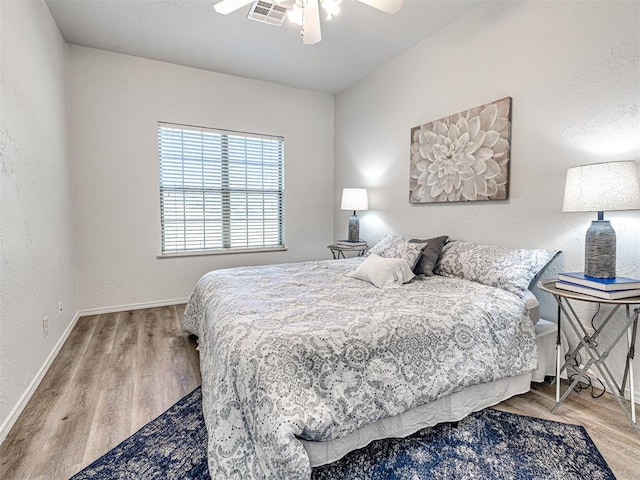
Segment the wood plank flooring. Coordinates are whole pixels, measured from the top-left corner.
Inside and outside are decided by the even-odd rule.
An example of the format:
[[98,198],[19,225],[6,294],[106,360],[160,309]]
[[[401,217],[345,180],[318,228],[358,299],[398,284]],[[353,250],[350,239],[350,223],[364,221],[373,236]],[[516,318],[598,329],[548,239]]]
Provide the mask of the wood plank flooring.
[[4,480],[15,479],[67,479],[156,417],[200,384],[199,360],[195,340],[183,332],[180,326],[184,305],[81,317],[54,362],[0,449],[0,478]]
[[[160,414],[200,384],[199,360],[195,340],[180,330],[180,322],[185,305],[174,306],[83,317],[79,321],[40,385],[0,449],[0,478],[4,480],[24,479],[47,480],[67,479]],[[571,394],[555,415],[550,413],[555,397],[554,386],[534,383],[530,392],[512,398],[500,404],[499,409],[546,419],[583,425],[619,480],[637,479],[640,471],[640,439],[633,431],[614,399],[609,395],[593,400],[587,391]]]

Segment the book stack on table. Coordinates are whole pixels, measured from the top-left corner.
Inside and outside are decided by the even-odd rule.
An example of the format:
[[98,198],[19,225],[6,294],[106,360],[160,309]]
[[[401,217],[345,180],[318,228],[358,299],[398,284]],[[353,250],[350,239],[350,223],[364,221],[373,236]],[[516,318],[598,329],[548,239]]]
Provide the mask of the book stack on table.
[[362,240],[357,241],[341,240],[337,240],[335,245],[342,247],[353,247],[351,248],[360,247],[365,247],[367,246],[367,242]]
[[615,300],[625,298],[640,296],[640,280],[625,277],[599,278],[587,276],[580,272],[573,272],[571,273],[560,273],[556,282],[557,288],[609,300]]

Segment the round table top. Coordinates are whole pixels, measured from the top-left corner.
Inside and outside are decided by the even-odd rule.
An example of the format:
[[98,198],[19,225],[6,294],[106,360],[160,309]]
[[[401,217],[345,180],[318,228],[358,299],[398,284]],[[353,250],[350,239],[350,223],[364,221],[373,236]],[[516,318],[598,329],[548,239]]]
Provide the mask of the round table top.
[[556,280],[547,280],[543,281],[539,281],[537,284],[540,289],[551,294],[558,296],[582,301],[609,304],[627,305],[630,304],[640,304],[640,296],[629,297],[618,299],[606,299],[562,289],[556,287]]
[[356,250],[358,251],[363,250],[367,250],[369,246],[365,245],[356,245],[352,246],[344,245],[340,244],[342,245],[331,244],[333,245],[328,245],[327,249],[328,248],[334,250]]

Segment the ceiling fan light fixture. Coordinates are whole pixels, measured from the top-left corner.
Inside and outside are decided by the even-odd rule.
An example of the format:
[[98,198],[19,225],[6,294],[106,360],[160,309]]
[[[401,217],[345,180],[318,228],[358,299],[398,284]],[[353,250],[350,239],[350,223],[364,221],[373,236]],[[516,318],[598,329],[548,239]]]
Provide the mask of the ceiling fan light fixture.
[[[321,42],[320,6],[326,14],[326,20],[330,20],[339,13],[342,0],[218,0],[214,5],[216,12],[226,15],[254,2],[249,14],[248,19],[279,26],[284,22],[285,15],[290,22],[301,27],[301,32],[304,45],[313,45]],[[395,14],[401,7],[404,0],[358,0],[359,2],[370,6],[388,14]]]
[[299,26],[303,26],[303,8],[294,3],[292,8],[287,11],[287,18],[290,22]]
[[336,15],[340,12],[340,5],[342,0],[321,0],[321,5],[324,10],[326,14],[326,20],[330,20]]

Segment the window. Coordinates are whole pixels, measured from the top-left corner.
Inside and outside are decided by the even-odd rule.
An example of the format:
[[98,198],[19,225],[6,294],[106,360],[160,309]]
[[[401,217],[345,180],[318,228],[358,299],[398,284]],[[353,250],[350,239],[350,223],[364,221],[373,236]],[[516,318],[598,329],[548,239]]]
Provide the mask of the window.
[[259,250],[284,248],[283,199],[283,138],[164,123],[158,123],[158,132],[160,167],[160,187],[162,254]]

